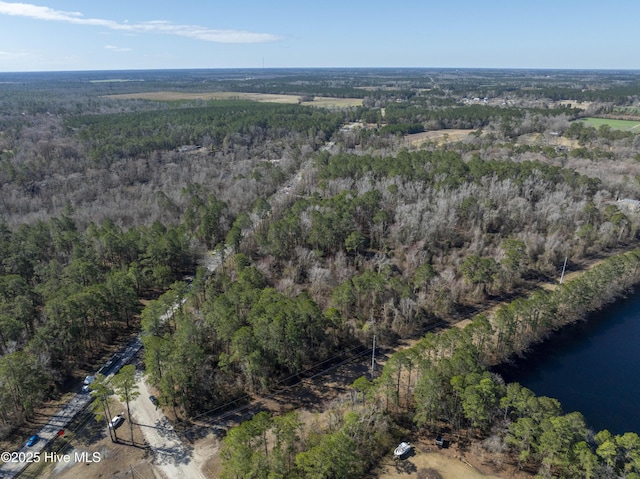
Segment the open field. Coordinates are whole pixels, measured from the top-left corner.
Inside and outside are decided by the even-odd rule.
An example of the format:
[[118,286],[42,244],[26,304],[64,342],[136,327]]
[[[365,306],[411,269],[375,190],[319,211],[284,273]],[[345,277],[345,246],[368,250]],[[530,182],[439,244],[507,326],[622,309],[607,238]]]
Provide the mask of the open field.
[[640,132],[640,121],[628,120],[607,119],[603,118],[586,118],[582,120],[587,126],[598,128],[602,125],[608,125],[611,129]]
[[474,131],[474,129],[448,129],[444,130],[430,131],[407,135],[404,138],[407,143],[415,147],[419,147],[423,144],[429,142],[434,142],[441,145],[458,141],[464,138]]
[[559,105],[566,106],[570,105],[574,108],[578,108],[580,109],[587,110],[593,103],[594,102],[586,101],[564,100],[558,102]]
[[389,459],[383,467],[377,477],[380,479],[413,478],[418,479],[457,479],[461,478],[470,479],[498,479],[498,476],[491,476],[483,474],[479,471],[467,465],[459,460],[450,458],[435,452],[422,453],[418,452],[415,456],[402,461]]
[[578,140],[567,138],[563,136],[555,136],[547,134],[535,133],[522,135],[517,139],[517,143],[520,144],[544,146],[563,147],[572,149],[580,147]]
[[362,106],[362,99],[354,98],[320,97],[315,97],[313,101],[307,101],[299,102],[300,95],[268,94],[240,92],[218,92],[198,93],[176,92],[164,91],[162,92],[151,92],[113,95],[109,95],[109,98],[129,99],[138,99],[158,101],[203,100],[247,100],[261,102],[268,102],[288,104],[298,104],[329,108],[344,108],[358,106]]

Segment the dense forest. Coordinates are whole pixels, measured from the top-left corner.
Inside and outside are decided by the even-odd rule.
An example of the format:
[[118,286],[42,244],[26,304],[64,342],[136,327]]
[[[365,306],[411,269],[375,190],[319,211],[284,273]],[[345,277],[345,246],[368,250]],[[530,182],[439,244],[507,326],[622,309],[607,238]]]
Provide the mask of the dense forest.
[[[393,353],[374,382],[361,378],[330,406],[331,424],[309,428],[296,412],[273,416],[265,412],[229,431],[221,452],[225,477],[359,477],[374,467],[405,425],[422,432],[447,427],[493,454],[541,477],[638,477],[640,441],[633,431],[621,436],[591,432],[580,414],[564,414],[558,402],[504,381],[488,369],[618,298],[639,281],[637,244],[640,219],[632,201],[640,196],[640,137],[635,130],[585,124],[584,117],[610,117],[622,107],[628,119],[638,102],[637,76],[622,72],[611,77],[597,72],[379,71],[277,71],[248,79],[225,72],[131,72],[130,81],[102,82],[97,73],[10,75],[0,88],[0,433],[7,438],[46,401],[60,396],[67,383],[95,369],[115,346],[142,332],[144,366],[161,405],[182,422],[236,399],[264,395],[308,368],[370,342],[373,335]],[[363,107],[326,107],[233,100],[148,100],[110,96],[153,91],[278,93],[306,97],[361,98]],[[550,292],[538,287],[556,280],[566,259],[571,270],[603,257],[612,257],[587,274]],[[423,335],[435,323],[444,327],[444,333]],[[398,350],[402,338],[417,341],[414,347]],[[479,314],[498,304],[504,305],[490,314]],[[467,328],[448,327],[469,319]]]

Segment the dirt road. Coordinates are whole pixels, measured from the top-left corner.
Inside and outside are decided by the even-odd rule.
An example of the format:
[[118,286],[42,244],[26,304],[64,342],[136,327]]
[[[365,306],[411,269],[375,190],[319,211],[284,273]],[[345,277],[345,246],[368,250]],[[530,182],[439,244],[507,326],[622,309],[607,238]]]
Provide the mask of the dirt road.
[[130,404],[132,419],[140,428],[147,442],[152,449],[154,456],[154,463],[168,479],[180,478],[191,479],[206,479],[201,470],[201,466],[194,457],[193,449],[183,444],[167,418],[162,414],[161,410],[156,408],[149,398],[150,394],[146,383],[144,379],[136,381],[141,395]]

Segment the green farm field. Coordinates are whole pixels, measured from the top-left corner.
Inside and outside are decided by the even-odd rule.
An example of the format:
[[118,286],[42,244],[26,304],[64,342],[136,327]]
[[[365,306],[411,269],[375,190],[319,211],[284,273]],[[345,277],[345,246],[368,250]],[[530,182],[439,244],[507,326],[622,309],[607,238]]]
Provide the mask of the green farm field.
[[640,132],[640,121],[628,120],[607,119],[603,118],[585,118],[583,121],[586,125],[597,128],[603,125],[607,125],[613,129],[628,131],[636,131]]

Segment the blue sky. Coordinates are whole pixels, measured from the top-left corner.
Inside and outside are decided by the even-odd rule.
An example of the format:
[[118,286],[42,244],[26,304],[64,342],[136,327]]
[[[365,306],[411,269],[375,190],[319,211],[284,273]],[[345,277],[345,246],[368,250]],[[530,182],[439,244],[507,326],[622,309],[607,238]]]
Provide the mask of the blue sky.
[[0,0],[0,72],[25,71],[214,68],[305,67],[426,67],[640,69],[640,1],[636,0],[536,0],[485,0],[395,1],[325,0],[321,2],[253,0],[198,1],[118,0],[95,1],[67,0],[35,0],[34,4]]

